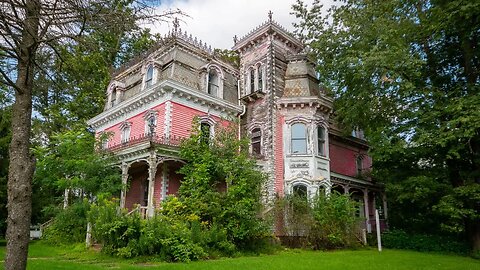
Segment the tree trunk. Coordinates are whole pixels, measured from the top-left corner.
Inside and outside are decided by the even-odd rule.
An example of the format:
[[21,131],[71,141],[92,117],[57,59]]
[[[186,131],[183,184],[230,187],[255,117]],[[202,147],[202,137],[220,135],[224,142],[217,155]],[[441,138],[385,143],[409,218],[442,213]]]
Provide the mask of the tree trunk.
[[22,41],[18,46],[19,55],[17,66],[17,74],[15,100],[12,112],[12,138],[9,151],[10,159],[8,181],[8,202],[7,207],[8,213],[6,239],[7,237],[7,252],[5,262],[5,269],[10,270],[25,269],[27,261],[31,211],[32,178],[34,170],[34,160],[30,150],[33,76],[34,63],[38,40],[39,17],[40,5],[39,0],[26,0],[25,11],[26,15],[23,22],[22,37]]

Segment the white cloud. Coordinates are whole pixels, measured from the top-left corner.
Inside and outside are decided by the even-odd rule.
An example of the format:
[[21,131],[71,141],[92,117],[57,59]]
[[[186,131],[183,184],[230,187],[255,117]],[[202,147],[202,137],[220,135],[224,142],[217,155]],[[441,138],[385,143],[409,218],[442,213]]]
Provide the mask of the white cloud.
[[[247,34],[248,32],[268,19],[267,13],[271,10],[273,13],[273,19],[292,32],[293,30],[292,24],[295,20],[294,15],[290,15],[291,7],[295,0],[190,0],[163,1],[157,9],[161,11],[174,8],[178,8],[190,16],[183,18],[180,24],[180,28],[205,42],[213,47],[225,49],[233,47],[233,36],[237,35],[240,38]],[[152,28],[152,32],[165,34],[171,29],[171,25],[163,24]],[[333,0],[323,1],[325,6],[330,6]],[[306,3],[311,3],[311,0],[307,0]]]

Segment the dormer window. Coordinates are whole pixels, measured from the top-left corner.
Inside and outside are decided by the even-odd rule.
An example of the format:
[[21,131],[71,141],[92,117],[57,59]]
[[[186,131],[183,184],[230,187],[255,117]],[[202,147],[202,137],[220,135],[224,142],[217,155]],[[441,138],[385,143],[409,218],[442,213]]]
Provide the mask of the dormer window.
[[145,88],[147,88],[153,85],[153,76],[154,70],[153,65],[150,65],[147,70],[145,80]]
[[106,109],[111,108],[120,103],[122,99],[122,95],[124,90],[125,90],[125,84],[122,82],[115,80],[113,80],[109,85],[107,89],[107,94],[108,98],[106,104]]
[[111,93],[110,107],[114,107],[112,106],[116,105],[117,99],[117,91],[118,90],[114,89],[113,90]]
[[206,91],[209,95],[220,98],[223,98],[223,83],[224,75],[221,68],[218,65],[214,64],[210,64],[205,67],[206,71],[205,78],[206,83],[205,88]]
[[218,73],[215,69],[211,69],[208,74],[208,94],[212,95],[217,97],[219,93],[219,77]]

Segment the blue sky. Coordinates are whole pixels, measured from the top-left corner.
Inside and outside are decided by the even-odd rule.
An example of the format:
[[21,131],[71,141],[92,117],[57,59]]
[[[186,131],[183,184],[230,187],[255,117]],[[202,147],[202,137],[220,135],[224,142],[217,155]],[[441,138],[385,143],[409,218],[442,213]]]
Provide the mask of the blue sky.
[[[293,30],[292,23],[295,19],[293,15],[290,15],[291,6],[296,0],[180,0],[174,1],[170,0],[168,1],[162,1],[158,8],[161,11],[171,8],[178,8],[187,13],[191,17],[185,17],[180,24],[181,29],[199,38],[213,47],[225,49],[233,47],[233,36],[236,35],[240,38],[246,34],[252,29],[268,19],[267,14],[270,9],[273,13],[273,19],[289,30]],[[151,27],[153,33],[167,33],[171,25],[162,24],[162,25]],[[333,0],[325,0],[323,1],[325,7],[330,6]],[[311,3],[313,0],[303,0],[307,3]]]

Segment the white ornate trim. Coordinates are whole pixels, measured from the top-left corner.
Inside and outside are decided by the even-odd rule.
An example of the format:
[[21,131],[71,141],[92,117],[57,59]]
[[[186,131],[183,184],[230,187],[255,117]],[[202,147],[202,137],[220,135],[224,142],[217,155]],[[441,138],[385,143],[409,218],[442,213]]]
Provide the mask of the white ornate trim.
[[206,93],[186,87],[182,84],[172,80],[167,79],[125,101],[112,108],[107,110],[87,121],[88,124],[98,131],[101,131],[116,124],[122,120],[128,119],[142,112],[147,108],[151,108],[159,105],[168,100],[174,100],[179,103],[191,105],[193,102],[196,109],[201,108],[205,109],[208,108],[215,110],[215,114],[229,116],[233,116],[242,112],[242,107],[219,98],[211,96]]

